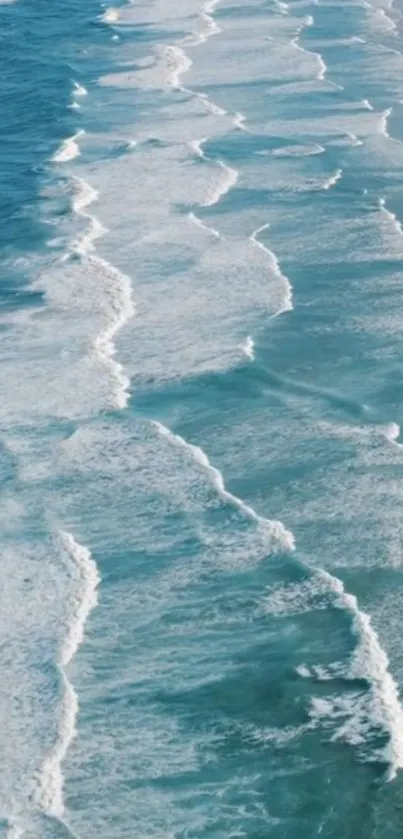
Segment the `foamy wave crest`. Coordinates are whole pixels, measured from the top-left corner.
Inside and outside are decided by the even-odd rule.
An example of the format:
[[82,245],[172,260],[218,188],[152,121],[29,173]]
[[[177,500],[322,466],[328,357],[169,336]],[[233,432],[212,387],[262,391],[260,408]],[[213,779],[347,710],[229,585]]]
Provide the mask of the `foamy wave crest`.
[[94,249],[93,242],[106,233],[107,229],[102,225],[96,217],[87,212],[86,208],[98,198],[98,193],[87,182],[82,179],[74,177],[73,182],[75,188],[75,192],[72,204],[74,212],[89,222],[88,228],[79,236],[74,240],[71,247],[71,251],[83,256],[89,251]]
[[402,449],[402,443],[399,442],[399,439],[401,431],[400,425],[394,422],[390,422],[385,426],[383,427],[383,431],[384,435],[387,440]]
[[54,155],[52,159],[55,162],[67,162],[77,157],[80,153],[80,149],[78,144],[77,139],[85,133],[84,130],[79,130],[76,134],[71,137],[66,139],[61,145]]
[[131,281],[128,277],[104,260],[97,256],[88,256],[86,261],[98,271],[102,272],[109,280],[111,289],[110,300],[110,309],[107,323],[94,342],[93,348],[98,358],[111,373],[115,384],[114,395],[114,401],[117,408],[122,409],[126,406],[130,397],[129,387],[130,379],[125,373],[121,364],[115,358],[116,348],[114,342],[115,335],[134,314],[135,310],[131,294]]
[[208,140],[208,136],[198,140],[189,142],[191,148],[198,157],[218,166],[224,174],[212,188],[210,194],[200,206],[205,207],[210,207],[216,204],[237,182],[239,175],[238,171],[228,166],[223,160],[214,161],[204,153],[202,146]]
[[238,112],[236,112],[233,118],[233,123],[234,127],[238,129],[247,133],[250,133],[249,129],[245,126],[246,118],[242,113]]
[[75,724],[78,708],[77,696],[67,677],[65,670],[83,640],[85,623],[89,614],[96,604],[97,600],[96,590],[100,580],[96,564],[87,548],[79,544],[70,533],[60,532],[59,537],[60,546],[69,566],[71,575],[75,584],[75,594],[72,604],[70,620],[66,637],[60,651],[60,658],[58,664],[64,693],[62,705],[58,739],[51,752],[44,761],[41,772],[35,797],[35,803],[49,815],[62,818],[64,813],[63,790],[63,778],[61,765],[70,744],[75,735]]
[[379,126],[379,131],[384,137],[389,138],[388,127],[388,121],[390,116],[392,112],[392,108],[387,108],[381,114]]
[[398,688],[389,670],[389,659],[382,647],[368,615],[360,610],[355,596],[346,592],[341,580],[322,570],[320,575],[324,581],[337,596],[336,605],[351,615],[353,631],[357,639],[357,644],[350,663],[347,675],[349,679],[363,679],[369,684],[369,691],[354,696],[353,701],[337,697],[333,700],[323,699],[315,700],[313,706],[313,716],[324,717],[330,715],[342,718],[342,724],[337,730],[333,739],[344,739],[354,745],[366,745],[366,740],[373,730],[380,729],[386,733],[388,741],[383,750],[374,754],[372,758],[384,760],[388,764],[387,778],[392,781],[399,769],[403,768],[403,709],[400,702]]
[[228,491],[225,487],[223,476],[219,470],[211,464],[209,458],[201,448],[190,443],[180,436],[175,434],[162,424],[156,421],[152,421],[153,426],[157,429],[159,434],[167,439],[169,443],[181,448],[187,452],[209,478],[219,497],[225,502],[237,510],[246,518],[252,521],[268,535],[271,549],[275,551],[289,552],[294,550],[295,546],[293,534],[284,527],[283,523],[279,521],[266,519],[260,516],[248,505]]
[[76,82],[74,82],[74,86],[73,93],[76,96],[81,97],[86,96],[88,92],[86,88]]
[[119,19],[119,11],[116,9],[112,7],[106,9],[104,13],[102,14],[100,19],[106,23],[114,23],[118,21]]
[[327,191],[329,190],[340,181],[343,175],[343,171],[340,167],[339,169],[337,169],[335,173],[330,176],[329,177],[325,182],[323,185],[323,190]]
[[254,342],[251,336],[248,336],[242,348],[244,355],[252,361],[255,359],[254,346]]
[[210,207],[218,203],[222,197],[228,193],[231,188],[235,185],[238,179],[239,175],[238,171],[229,166],[222,161],[217,161],[217,164],[222,171],[223,175],[215,187],[211,190],[211,195],[203,202],[201,206],[206,207]]
[[394,231],[403,237],[403,227],[396,214],[389,210],[386,206],[386,202],[384,198],[379,199],[379,206],[380,210],[384,215],[392,224]]
[[199,32],[194,33],[190,36],[186,36],[181,43],[186,43],[193,46],[206,42],[211,37],[220,33],[221,29],[214,19],[213,14],[215,8],[218,4],[219,0],[211,0],[209,2],[204,3],[199,13],[199,16],[204,25],[203,29]]
[[285,292],[284,302],[282,307],[277,313],[277,315],[293,309],[292,294],[292,287],[287,277],[282,272],[277,258],[273,252],[269,249],[257,238],[260,233],[269,228],[270,224],[265,224],[258,228],[251,234],[250,239],[254,246],[263,251],[267,256],[271,268],[281,280],[284,286]]
[[122,365],[115,358],[116,348],[114,342],[115,335],[134,314],[135,310],[132,299],[131,284],[130,278],[111,265],[105,260],[95,254],[94,242],[108,231],[94,215],[90,214],[87,209],[98,197],[97,191],[81,178],[73,177],[74,193],[72,204],[75,213],[89,222],[88,226],[84,232],[72,241],[69,251],[62,259],[69,260],[71,254],[75,254],[81,257],[85,263],[106,281],[103,285],[108,287],[107,301],[108,305],[105,314],[106,324],[100,332],[93,343],[93,349],[98,359],[109,372],[114,383],[113,399],[117,408],[122,409],[126,406],[130,396],[129,391],[130,379],[124,372]]

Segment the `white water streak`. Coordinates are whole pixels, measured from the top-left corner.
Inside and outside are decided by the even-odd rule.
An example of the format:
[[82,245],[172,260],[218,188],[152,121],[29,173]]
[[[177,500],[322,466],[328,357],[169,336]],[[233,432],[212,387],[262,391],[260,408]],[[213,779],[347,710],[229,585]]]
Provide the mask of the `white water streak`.
[[273,551],[281,551],[288,552],[294,550],[295,545],[293,534],[285,528],[282,522],[274,520],[270,520],[258,515],[253,509],[239,498],[228,491],[225,487],[223,477],[220,471],[212,465],[208,457],[201,448],[190,443],[180,436],[175,434],[162,424],[156,421],[152,421],[153,426],[157,429],[160,435],[167,439],[170,444],[181,448],[188,453],[206,475],[222,500],[237,510],[246,518],[253,522],[269,536],[270,546]]
[[251,336],[247,336],[246,340],[242,348],[244,355],[252,361],[255,359],[254,346],[254,342]]
[[110,303],[107,323],[98,335],[93,344],[93,348],[98,358],[110,373],[115,383],[114,401],[117,408],[122,409],[126,406],[130,396],[129,390],[130,380],[124,372],[123,367],[115,358],[116,348],[114,342],[115,335],[130,318],[135,314],[135,308],[132,300],[131,279],[94,253],[94,241],[107,231],[94,215],[90,214],[87,208],[98,198],[98,193],[87,182],[82,179],[74,177],[73,182],[75,186],[75,196],[73,200],[73,210],[80,216],[89,222],[87,229],[71,243],[70,250],[62,259],[69,259],[71,253],[79,255],[89,267],[100,273],[107,279],[110,291],[109,298]]
[[53,161],[61,163],[70,161],[75,158],[80,154],[80,150],[77,139],[85,133],[84,130],[79,130],[77,133],[63,141],[61,145],[52,158]]
[[221,239],[221,235],[216,229],[211,227],[206,224],[193,212],[189,212],[188,217],[196,226],[212,235],[217,239]]
[[88,549],[78,543],[70,533],[60,532],[59,537],[62,550],[67,559],[71,575],[75,585],[75,591],[67,634],[61,649],[58,666],[62,682],[64,694],[62,704],[58,738],[51,752],[44,761],[39,779],[36,802],[46,814],[62,819],[64,812],[62,762],[69,746],[76,733],[75,725],[78,709],[77,696],[67,677],[66,669],[83,640],[85,623],[90,613],[97,603],[97,587],[100,580],[97,567]]
[[282,273],[279,262],[275,254],[269,249],[257,238],[262,231],[269,229],[270,225],[268,224],[264,224],[251,233],[250,240],[254,246],[263,251],[267,256],[270,266],[272,269],[282,281],[285,289],[285,300],[283,305],[280,310],[276,313],[276,316],[286,311],[289,311],[293,309],[292,293],[292,287],[287,277]]
[[337,169],[335,173],[328,178],[323,185],[323,190],[327,191],[330,189],[341,180],[343,174],[343,170],[340,168],[341,169]]

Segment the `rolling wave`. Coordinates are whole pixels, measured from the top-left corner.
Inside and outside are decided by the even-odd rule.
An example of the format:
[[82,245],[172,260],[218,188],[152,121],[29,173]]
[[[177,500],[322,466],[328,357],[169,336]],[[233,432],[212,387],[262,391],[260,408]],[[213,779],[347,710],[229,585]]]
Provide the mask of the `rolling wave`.
[[348,613],[352,619],[352,629],[358,641],[351,659],[347,675],[349,679],[363,679],[369,684],[369,696],[366,692],[354,696],[351,702],[346,703],[343,699],[327,700],[313,700],[313,716],[334,716],[343,718],[342,726],[337,729],[334,739],[344,739],[356,746],[362,744],[365,750],[367,737],[372,727],[383,729],[387,737],[387,744],[380,752],[376,751],[370,758],[381,760],[388,765],[387,780],[392,781],[398,770],[403,768],[403,709],[400,701],[398,687],[389,670],[388,658],[371,623],[370,617],[360,610],[355,596],[346,592],[342,582],[336,577],[321,570],[320,575],[324,581],[337,596],[336,605]]

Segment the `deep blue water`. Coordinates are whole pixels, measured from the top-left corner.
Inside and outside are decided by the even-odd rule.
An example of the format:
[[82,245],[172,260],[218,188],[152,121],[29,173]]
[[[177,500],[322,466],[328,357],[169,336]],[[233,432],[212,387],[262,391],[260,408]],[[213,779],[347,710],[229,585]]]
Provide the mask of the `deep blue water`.
[[5,837],[158,837],[181,839],[341,837],[392,839],[401,835],[403,749],[401,559],[402,404],[403,221],[401,98],[403,51],[399,11],[379,3],[271,2],[172,0],[125,3],[114,9],[70,1],[51,9],[39,0],[0,4],[1,399],[0,484],[1,557],[0,830]]

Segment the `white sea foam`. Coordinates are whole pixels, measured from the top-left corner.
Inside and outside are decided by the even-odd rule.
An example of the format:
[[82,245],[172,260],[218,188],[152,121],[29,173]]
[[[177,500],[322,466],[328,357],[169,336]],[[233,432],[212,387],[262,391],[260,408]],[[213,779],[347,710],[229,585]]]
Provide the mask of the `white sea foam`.
[[311,676],[311,671],[307,665],[303,664],[299,665],[295,668],[297,674],[302,678],[310,678]]
[[254,347],[254,342],[251,336],[247,336],[247,338],[242,348],[243,352],[247,358],[248,357],[252,362],[255,358]]
[[358,138],[354,133],[348,132],[347,135],[348,139],[351,140],[352,145],[355,146],[359,146],[363,145],[363,141]]
[[62,762],[69,746],[75,735],[75,725],[78,709],[77,696],[67,677],[65,669],[71,661],[83,639],[85,622],[97,601],[96,590],[99,583],[99,576],[96,564],[87,549],[78,543],[70,533],[61,532],[59,536],[62,552],[65,556],[70,567],[76,591],[71,610],[68,630],[60,652],[59,666],[64,692],[58,736],[57,741],[43,763],[35,796],[35,803],[49,815],[62,818],[64,813]]
[[118,21],[119,19],[119,10],[112,7],[106,9],[104,13],[101,16],[101,20],[102,20],[107,23],[114,23]]
[[198,31],[184,38],[182,42],[194,46],[205,42],[210,38],[220,33],[221,29],[214,19],[213,14],[215,8],[219,1],[215,2],[205,2],[199,13],[199,17],[204,25],[201,31]]
[[[130,378],[124,374],[122,365],[115,358],[116,349],[113,338],[122,327],[133,315],[135,310],[132,298],[131,279],[94,253],[94,242],[108,231],[94,215],[90,214],[87,209],[98,197],[98,192],[88,183],[82,179],[76,177],[72,180],[75,188],[73,203],[73,208],[76,214],[87,220],[89,224],[85,231],[73,240],[70,247],[70,253],[77,254],[84,258],[89,268],[103,277],[103,286],[108,286],[108,306],[105,324],[93,342],[93,349],[102,365],[106,367],[110,373],[114,384],[114,401],[117,408],[124,408],[128,402]],[[65,259],[70,257],[67,252]]]
[[332,188],[342,177],[343,173],[343,169],[338,169],[335,173],[328,178],[323,185],[323,190],[328,190]]
[[75,134],[65,140],[61,145],[54,155],[52,159],[55,162],[67,162],[77,157],[80,153],[80,149],[77,142],[78,138],[84,134],[84,130],[81,129]]
[[181,84],[181,77],[189,70],[192,65],[192,61],[180,47],[176,46],[168,46],[161,49],[161,53],[164,60],[166,72],[166,83],[169,87],[176,88],[180,88]]
[[86,88],[76,82],[74,82],[74,87],[73,94],[76,96],[81,97],[86,96],[88,92]]
[[306,157],[318,155],[325,152],[324,146],[314,143],[316,144],[295,144],[274,149],[275,150],[265,150],[255,153],[258,155],[280,157]]
[[210,100],[206,94],[197,93],[197,98],[201,101],[208,111],[216,115],[223,115],[227,114],[227,111]]
[[388,108],[382,112],[380,116],[379,129],[380,133],[385,137],[389,138],[388,127],[388,119],[392,112],[392,108]]
[[395,422],[391,422],[383,427],[383,431],[385,438],[402,449],[403,444],[399,443],[398,440],[400,436],[401,430],[399,425]]
[[292,287],[287,277],[282,272],[277,258],[274,253],[263,244],[258,238],[259,234],[270,227],[270,224],[265,224],[254,230],[249,239],[254,246],[263,251],[267,256],[271,268],[281,280],[284,286],[285,294],[283,306],[277,313],[277,315],[287,311],[292,310],[293,306],[292,299]]
[[247,128],[245,124],[246,120],[246,116],[239,112],[236,112],[233,118],[233,123],[234,127],[245,132],[250,133],[248,128]]
[[222,500],[239,511],[241,515],[254,522],[263,531],[268,535],[271,549],[275,551],[293,551],[295,546],[293,534],[285,528],[282,522],[266,519],[260,516],[248,505],[236,496],[232,494],[226,489],[221,472],[211,464],[209,458],[201,448],[190,443],[180,436],[175,434],[159,422],[153,420],[152,425],[157,429],[158,433],[167,439],[169,443],[181,448],[191,456],[209,478],[217,493]]
[[203,159],[208,159],[205,154],[202,147],[205,142],[210,138],[205,137],[203,139],[190,141],[189,146],[194,151],[197,156]]

